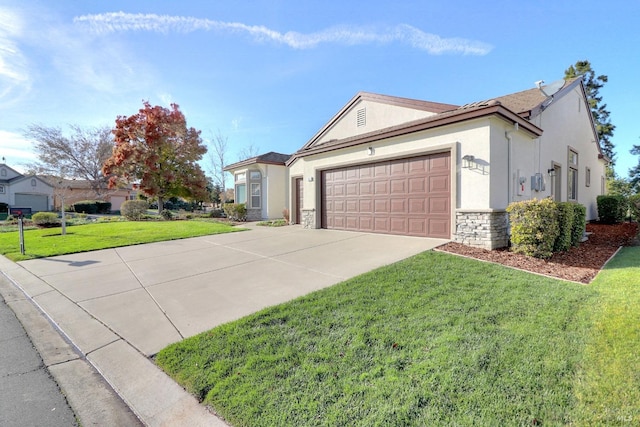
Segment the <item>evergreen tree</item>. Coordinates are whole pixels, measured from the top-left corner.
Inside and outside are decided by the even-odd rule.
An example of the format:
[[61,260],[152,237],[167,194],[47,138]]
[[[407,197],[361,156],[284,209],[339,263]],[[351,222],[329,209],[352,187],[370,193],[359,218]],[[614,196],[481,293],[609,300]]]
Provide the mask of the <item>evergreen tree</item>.
[[[637,165],[629,170],[629,181],[632,191],[636,194],[640,194],[640,158]],[[640,145],[633,145],[633,148],[630,150],[631,154],[640,155]]]
[[606,75],[599,75],[597,77],[588,60],[578,61],[565,70],[565,79],[572,78],[582,75],[584,76],[584,85],[601,147],[603,152],[611,161],[609,171],[612,172],[616,154],[614,145],[610,138],[612,137],[615,127],[610,121],[610,113],[607,109],[607,105],[602,102],[602,97],[599,93],[599,91],[609,79]]

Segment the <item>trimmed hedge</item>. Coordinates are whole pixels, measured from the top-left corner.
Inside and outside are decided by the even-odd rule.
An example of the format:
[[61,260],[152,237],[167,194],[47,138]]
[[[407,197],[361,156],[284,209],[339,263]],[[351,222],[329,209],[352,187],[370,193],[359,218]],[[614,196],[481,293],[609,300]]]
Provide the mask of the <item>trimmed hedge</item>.
[[573,225],[574,227],[575,218],[574,203],[568,202],[557,202],[558,221],[559,229],[558,236],[554,243],[553,252],[568,251],[572,245]]
[[599,220],[604,223],[609,224],[615,224],[623,221],[626,213],[627,206],[625,197],[621,195],[601,195],[597,197],[597,205]]
[[84,201],[80,201],[73,204],[73,211],[77,213],[96,214],[109,214],[111,210],[111,203],[103,201],[95,200],[86,200]]
[[513,203],[507,207],[511,228],[511,235],[512,251],[540,258],[549,258],[555,252],[570,250],[571,246],[576,246],[581,242],[586,224],[586,207],[578,203],[566,202],[557,203],[548,198],[540,200],[537,199]]
[[631,214],[631,215],[636,221],[640,221],[640,194],[629,196],[628,201]]
[[146,214],[147,210],[149,206],[148,202],[144,200],[128,200],[123,202],[121,206],[121,215],[130,220],[137,221],[143,219]]
[[586,208],[584,205],[577,203],[573,203],[574,215],[574,219],[571,232],[571,246],[578,246],[583,238],[586,225]]
[[233,220],[242,221],[246,220],[246,215],[247,211],[244,203],[235,204],[237,203],[226,203],[223,205],[223,209],[228,219]]
[[46,228],[57,227],[61,225],[61,221],[58,217],[57,213],[49,212],[37,212],[32,215],[31,219],[35,225],[42,228]]
[[511,226],[511,236],[512,250],[517,253],[521,253],[538,258],[548,258],[553,254],[554,244],[559,234],[558,215],[558,211],[557,204],[549,198],[540,200],[535,199],[526,201],[512,203],[507,208],[508,213]]

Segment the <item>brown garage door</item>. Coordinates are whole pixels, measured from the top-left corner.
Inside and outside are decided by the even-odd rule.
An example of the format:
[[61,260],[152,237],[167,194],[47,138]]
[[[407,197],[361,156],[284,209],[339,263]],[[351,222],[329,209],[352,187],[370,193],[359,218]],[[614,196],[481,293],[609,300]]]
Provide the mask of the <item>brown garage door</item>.
[[333,169],[322,172],[322,228],[441,238],[450,238],[450,152]]

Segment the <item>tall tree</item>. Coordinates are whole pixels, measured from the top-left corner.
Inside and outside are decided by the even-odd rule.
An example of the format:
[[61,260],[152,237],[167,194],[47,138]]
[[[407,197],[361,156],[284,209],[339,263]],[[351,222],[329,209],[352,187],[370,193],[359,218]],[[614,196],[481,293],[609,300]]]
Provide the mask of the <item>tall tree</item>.
[[224,196],[226,189],[226,173],[224,169],[227,165],[228,138],[225,136],[218,130],[209,143],[208,157],[209,163],[209,171],[212,177],[212,181],[214,185],[220,188],[219,194],[221,203],[225,203]]
[[204,200],[207,196],[207,181],[204,173],[197,163],[207,151],[200,137],[200,131],[193,128],[187,128],[186,119],[177,104],[171,104],[170,108],[151,106],[148,101],[143,101],[144,108],[132,116],[118,116],[113,134],[115,138],[115,147],[112,155],[104,164],[103,173],[110,176],[109,187],[115,187],[121,184],[136,181],[145,195],[158,198],[158,212],[162,212],[164,201],[172,197],[181,197],[193,200]]
[[607,105],[602,102],[602,97],[598,92],[608,81],[607,75],[596,75],[588,59],[583,61],[578,61],[565,70],[565,78],[573,78],[582,75],[584,76],[584,84],[599,140],[603,153],[612,161],[609,170],[611,176],[615,162],[615,148],[611,138],[616,127],[610,121],[610,113],[607,109]]
[[26,166],[35,173],[52,176],[54,181],[57,182],[62,179],[80,179],[88,182],[96,197],[99,198],[108,192],[107,185],[107,179],[102,171],[103,164],[112,154],[114,143],[110,127],[106,126],[91,128],[83,128],[77,125],[70,125],[71,132],[70,136],[65,136],[61,128],[41,125],[30,125],[25,133],[26,137],[32,140],[32,144],[38,161]]
[[[640,194],[640,157],[638,160],[638,164],[634,167],[629,170],[629,183],[632,191],[636,194]],[[631,154],[640,156],[640,145],[633,145],[633,148],[630,150]]]

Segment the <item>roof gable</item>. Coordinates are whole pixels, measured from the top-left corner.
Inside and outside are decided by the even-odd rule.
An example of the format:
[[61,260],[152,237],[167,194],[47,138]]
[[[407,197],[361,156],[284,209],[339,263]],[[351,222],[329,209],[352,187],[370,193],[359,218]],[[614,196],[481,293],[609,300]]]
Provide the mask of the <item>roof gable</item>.
[[253,164],[259,163],[264,164],[280,165],[284,166],[287,161],[291,156],[287,154],[285,154],[274,152],[269,152],[264,154],[251,158],[240,161],[227,166],[223,169],[226,171],[229,171]]
[[304,149],[342,139],[348,136],[361,135],[399,124],[436,115],[443,112],[457,109],[456,105],[431,102],[364,92],[359,92],[308,141],[303,148]]

